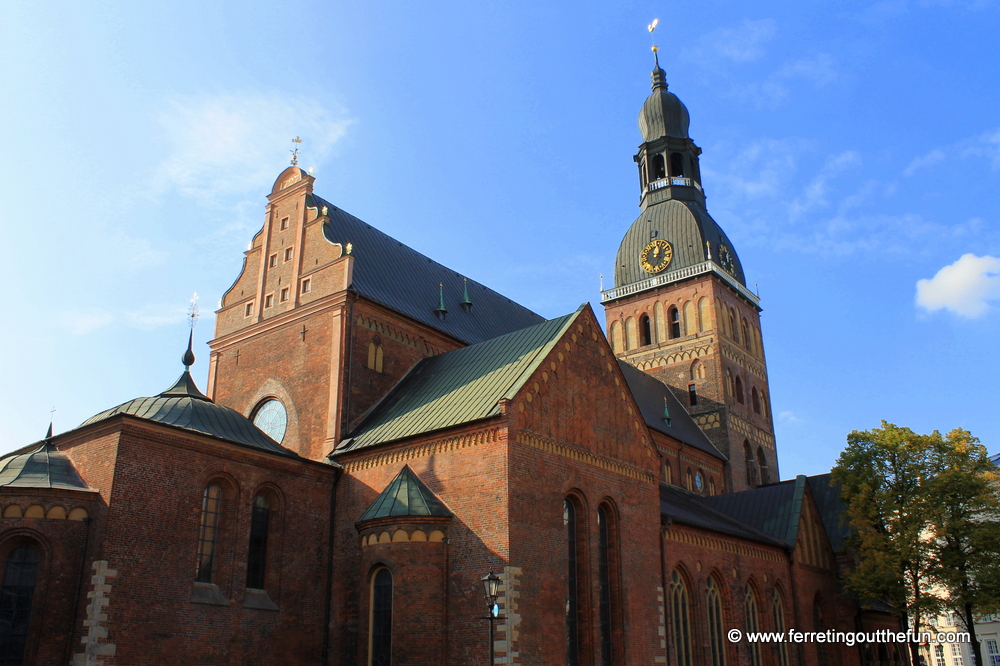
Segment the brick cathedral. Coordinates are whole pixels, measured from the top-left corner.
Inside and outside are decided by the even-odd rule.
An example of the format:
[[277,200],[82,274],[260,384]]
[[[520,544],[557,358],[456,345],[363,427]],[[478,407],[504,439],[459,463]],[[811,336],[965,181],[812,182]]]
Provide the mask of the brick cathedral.
[[[550,321],[405,246],[314,193],[314,178],[294,165],[280,174],[267,198],[263,225],[246,252],[241,273],[220,302],[204,392],[187,371],[196,360],[189,344],[181,376],[163,392],[124,403],[0,459],[0,664],[107,666],[140,664],[469,665],[489,662],[487,611],[496,615],[492,647],[496,666],[905,664],[892,645],[729,643],[727,631],[899,629],[897,619],[845,597],[837,572],[848,563],[839,499],[827,476],[780,478],[757,296],[748,289],[736,247],[706,211],[698,148],[688,135],[689,115],[657,66],[639,117],[640,214],[625,232],[615,260],[615,286],[601,294],[605,321],[587,305]],[[500,578],[495,607],[488,611],[482,579],[492,571]]]

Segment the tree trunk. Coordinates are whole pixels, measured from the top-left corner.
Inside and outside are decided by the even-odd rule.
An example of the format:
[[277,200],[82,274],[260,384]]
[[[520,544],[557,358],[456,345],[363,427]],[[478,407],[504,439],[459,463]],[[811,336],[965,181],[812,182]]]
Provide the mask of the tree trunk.
[[975,627],[973,608],[971,603],[964,604],[964,616],[966,627],[969,633],[969,638],[974,659],[975,666],[987,666],[983,660],[981,646],[977,638]]

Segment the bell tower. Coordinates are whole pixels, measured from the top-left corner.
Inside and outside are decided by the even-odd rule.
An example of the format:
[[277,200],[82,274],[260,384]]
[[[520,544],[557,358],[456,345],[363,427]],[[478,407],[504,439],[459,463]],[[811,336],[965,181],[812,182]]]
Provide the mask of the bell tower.
[[639,168],[640,214],[625,233],[616,257],[614,287],[602,292],[609,339],[617,356],[667,384],[720,451],[728,457],[728,490],[742,490],[779,479],[765,355],[761,338],[759,298],[747,288],[743,269],[733,244],[707,211],[699,164],[700,150],[688,135],[690,116],[684,104],[668,89],[665,72],[657,64],[652,73],[652,91],[637,117],[642,140],[634,159]]

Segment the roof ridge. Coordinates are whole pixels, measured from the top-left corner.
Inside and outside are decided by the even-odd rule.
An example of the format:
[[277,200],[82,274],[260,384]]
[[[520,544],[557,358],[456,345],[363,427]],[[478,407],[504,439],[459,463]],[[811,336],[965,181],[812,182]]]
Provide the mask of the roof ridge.
[[[512,399],[552,350],[557,343],[565,334],[585,309],[589,307],[589,303],[585,302],[578,307],[576,311],[563,316],[566,320],[552,336],[546,344],[538,348],[531,362],[524,368],[522,372],[514,381],[502,398]],[[559,319],[555,317],[552,321]]]

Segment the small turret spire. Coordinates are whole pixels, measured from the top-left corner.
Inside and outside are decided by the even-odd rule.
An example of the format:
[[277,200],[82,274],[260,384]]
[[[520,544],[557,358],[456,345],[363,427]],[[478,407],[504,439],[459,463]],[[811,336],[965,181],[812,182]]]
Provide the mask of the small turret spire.
[[464,291],[463,298],[460,304],[466,311],[471,311],[472,305],[473,305],[469,296],[468,288],[467,283],[467,278],[463,278],[464,286]]
[[646,27],[651,35],[652,45],[651,49],[654,55],[653,83],[652,87],[654,90],[659,88],[666,89],[665,73],[661,68],[658,61],[658,46],[656,45],[654,32],[659,22],[657,17]]
[[444,303],[443,292],[443,283],[439,283],[439,303],[438,307],[434,311],[439,319],[444,319],[447,313],[447,310]]
[[189,339],[187,348],[182,357],[182,363],[185,368],[185,372],[188,372],[190,368],[194,363],[196,359],[193,350],[193,327],[189,334]]

